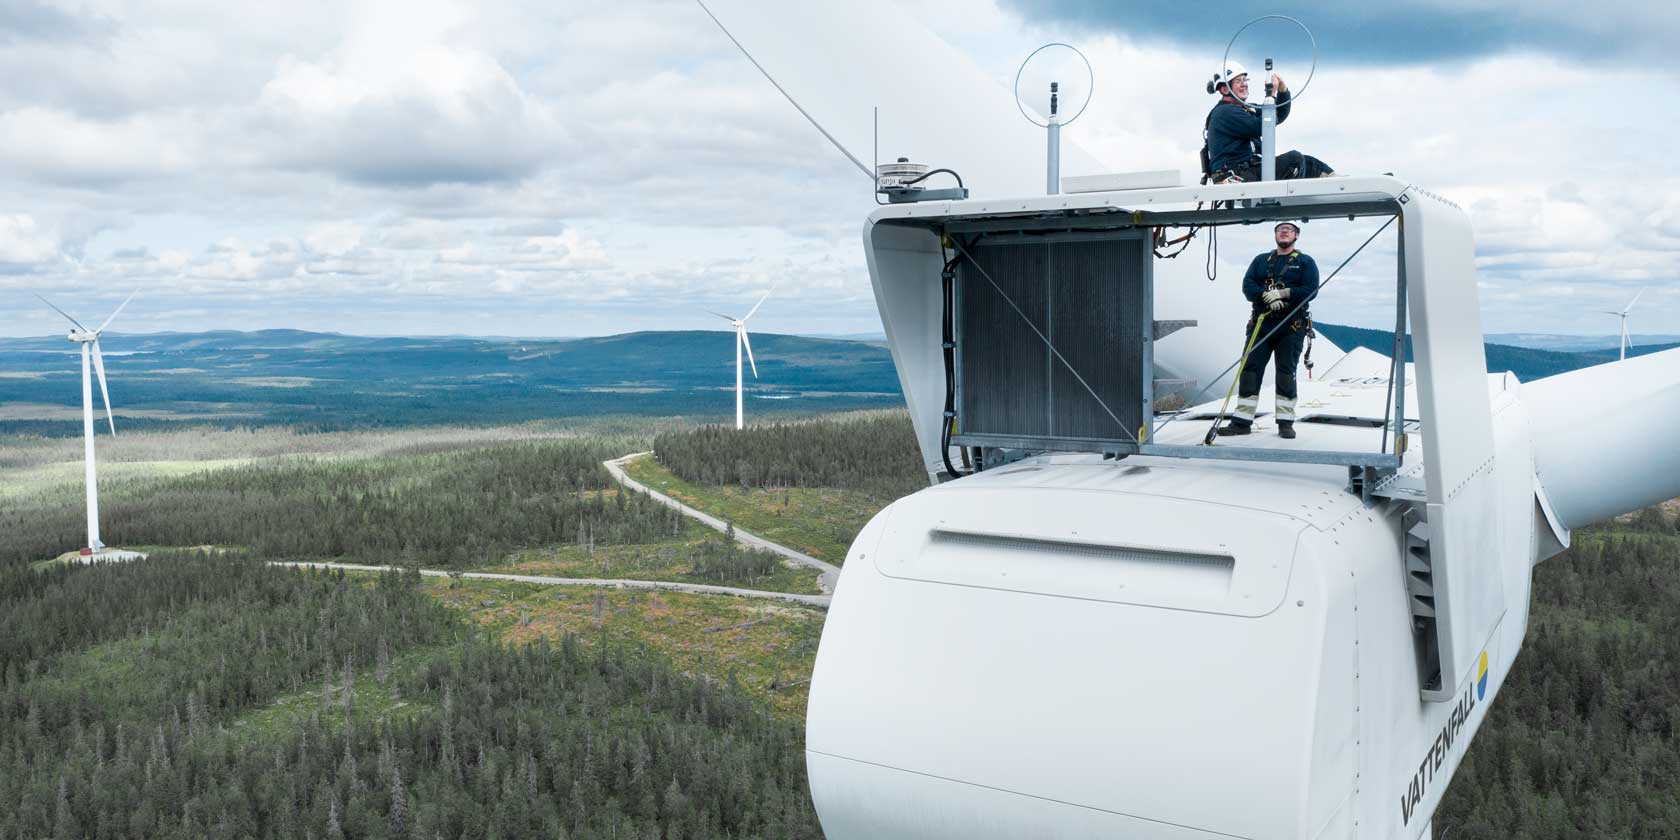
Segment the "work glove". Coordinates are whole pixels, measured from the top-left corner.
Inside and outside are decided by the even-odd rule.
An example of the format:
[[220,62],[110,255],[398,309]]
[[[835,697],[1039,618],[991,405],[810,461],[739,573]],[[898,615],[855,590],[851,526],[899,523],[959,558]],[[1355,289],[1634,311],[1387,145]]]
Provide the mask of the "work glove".
[[1274,299],[1269,305],[1269,309],[1272,311],[1279,311],[1284,309],[1286,305],[1282,299]]
[[1273,310],[1280,308],[1278,304],[1289,297],[1289,290],[1286,288],[1268,290],[1262,294],[1262,302],[1268,304]]

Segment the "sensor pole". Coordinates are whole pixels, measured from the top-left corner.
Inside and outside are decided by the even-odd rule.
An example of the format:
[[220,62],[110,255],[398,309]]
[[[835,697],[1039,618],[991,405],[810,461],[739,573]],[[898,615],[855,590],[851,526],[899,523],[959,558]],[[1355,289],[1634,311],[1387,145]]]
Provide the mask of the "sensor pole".
[[1270,57],[1264,61],[1266,74],[1265,89],[1265,96],[1260,106],[1261,114],[1261,142],[1262,146],[1261,181],[1276,181],[1276,104],[1274,87],[1271,77],[1274,62]]
[[1052,195],[1059,194],[1059,174],[1060,120],[1058,114],[1058,97],[1059,83],[1053,81],[1050,86],[1050,112],[1047,123],[1047,194]]

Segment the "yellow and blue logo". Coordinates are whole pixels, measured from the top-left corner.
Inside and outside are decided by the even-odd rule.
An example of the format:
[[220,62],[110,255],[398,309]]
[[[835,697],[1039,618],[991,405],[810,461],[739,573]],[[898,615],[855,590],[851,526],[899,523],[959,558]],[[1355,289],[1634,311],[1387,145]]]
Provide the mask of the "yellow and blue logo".
[[1478,701],[1484,700],[1488,681],[1488,657],[1484,650],[1480,656],[1478,668],[1477,687],[1477,695]]

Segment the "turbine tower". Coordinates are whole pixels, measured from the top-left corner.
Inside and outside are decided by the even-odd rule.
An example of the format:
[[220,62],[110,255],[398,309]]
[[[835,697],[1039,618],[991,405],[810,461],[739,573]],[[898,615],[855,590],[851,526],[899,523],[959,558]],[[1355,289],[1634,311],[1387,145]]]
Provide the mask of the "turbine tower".
[[735,391],[736,413],[736,430],[744,428],[742,352],[744,347],[747,360],[751,364],[755,379],[757,378],[756,363],[753,357],[745,324],[758,310],[769,296],[768,291],[753,308],[744,316],[738,319],[715,312],[708,312],[730,322],[735,329],[736,339],[736,387]]
[[1603,313],[1617,316],[1620,320],[1620,359],[1625,360],[1627,351],[1630,343],[1627,327],[1627,318],[1629,312],[1645,290],[1641,289],[1625,308],[1619,311],[1607,310]]
[[97,329],[90,330],[50,301],[39,295],[35,295],[69,321],[75,328],[68,333],[68,340],[81,345],[81,355],[87,519],[87,546],[80,550],[83,555],[92,555],[104,547],[99,535],[96,466],[94,438],[94,418],[91,387],[90,362],[97,375],[111,433],[115,436],[114,419],[111,409],[102,354],[98,342],[101,334],[136,294],[132,293]]

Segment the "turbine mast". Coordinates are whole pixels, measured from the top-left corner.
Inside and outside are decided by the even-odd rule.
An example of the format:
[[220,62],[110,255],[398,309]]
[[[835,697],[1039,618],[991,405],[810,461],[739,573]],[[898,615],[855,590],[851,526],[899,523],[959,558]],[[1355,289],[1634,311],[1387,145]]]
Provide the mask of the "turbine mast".
[[736,330],[736,425],[736,430],[744,429],[742,352],[744,324],[738,324]]
[[82,550],[88,554],[93,554],[103,547],[99,534],[98,519],[97,477],[96,472],[91,372],[91,342],[83,341],[81,345],[82,388],[84,431],[84,451],[87,517],[87,546]]

